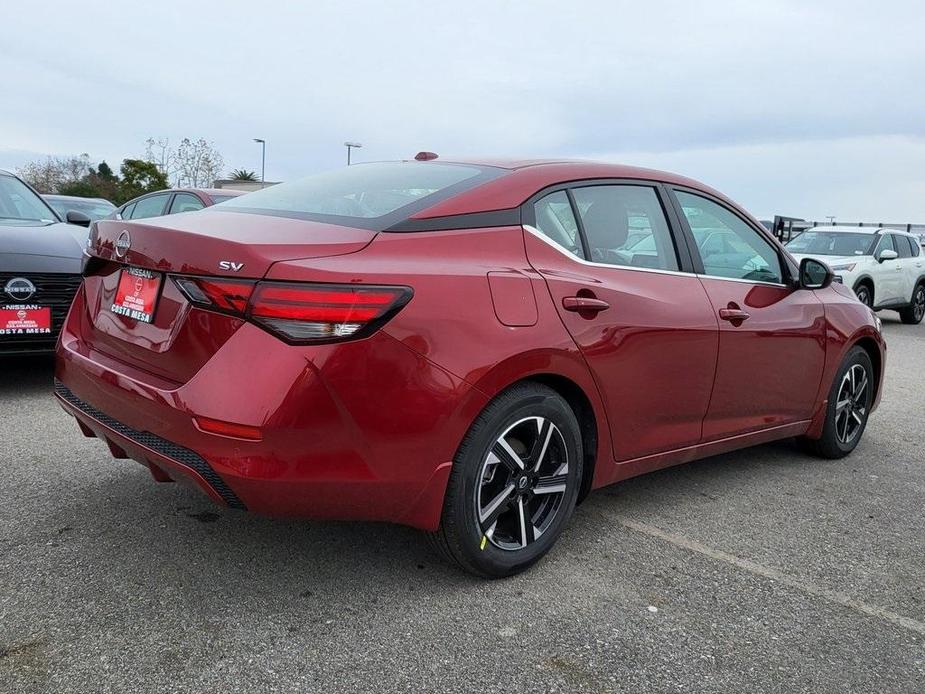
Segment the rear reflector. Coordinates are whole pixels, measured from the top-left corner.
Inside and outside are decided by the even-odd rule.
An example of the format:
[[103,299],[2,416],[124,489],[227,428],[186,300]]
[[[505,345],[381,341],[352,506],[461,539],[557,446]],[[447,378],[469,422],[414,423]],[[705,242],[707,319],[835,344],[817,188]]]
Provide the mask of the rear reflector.
[[411,299],[412,291],[409,287],[342,284],[322,284],[242,281],[217,278],[175,277],[174,281],[191,303],[201,308],[239,316],[261,327],[288,342],[298,344],[333,342],[364,337],[379,328]]
[[262,440],[262,434],[259,428],[246,425],[232,423],[201,417],[194,417],[194,423],[201,431],[226,437],[258,441]]

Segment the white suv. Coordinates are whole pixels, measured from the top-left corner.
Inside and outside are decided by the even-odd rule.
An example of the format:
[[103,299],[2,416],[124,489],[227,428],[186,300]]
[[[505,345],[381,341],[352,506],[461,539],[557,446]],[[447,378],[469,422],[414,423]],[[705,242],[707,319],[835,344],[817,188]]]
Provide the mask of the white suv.
[[899,311],[903,323],[919,324],[925,315],[925,260],[917,238],[907,232],[883,228],[826,226],[810,228],[786,244],[786,248],[798,261],[805,257],[812,257],[826,262],[834,272],[837,280],[852,288],[860,301],[875,310],[890,309]]

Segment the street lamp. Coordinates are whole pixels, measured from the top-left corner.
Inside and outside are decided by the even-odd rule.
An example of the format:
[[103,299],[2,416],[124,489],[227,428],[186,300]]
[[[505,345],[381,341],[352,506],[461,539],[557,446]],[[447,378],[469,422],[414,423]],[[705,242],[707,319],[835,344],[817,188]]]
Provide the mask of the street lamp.
[[264,139],[254,138],[254,142],[261,144],[262,149],[261,166],[261,183],[265,183],[265,159],[266,143]]
[[347,165],[349,166],[351,163],[351,150],[354,148],[361,148],[363,144],[356,142],[352,142],[348,141],[343,143],[347,149]]

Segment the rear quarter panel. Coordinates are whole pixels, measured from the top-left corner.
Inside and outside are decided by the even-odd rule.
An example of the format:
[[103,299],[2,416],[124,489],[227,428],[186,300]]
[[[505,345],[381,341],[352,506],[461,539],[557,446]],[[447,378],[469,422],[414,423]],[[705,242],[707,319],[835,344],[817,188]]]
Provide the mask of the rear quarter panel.
[[[362,252],[350,256],[279,262],[271,268],[266,278],[300,281],[395,284],[413,287],[414,297],[382,330],[410,349],[473,386],[456,405],[461,410],[478,412],[485,398],[491,398],[515,382],[533,376],[551,374],[569,379],[581,388],[594,408],[598,434],[597,461],[610,461],[610,436],[597,389],[580,353],[555,311],[542,277],[527,263],[521,226],[483,229],[405,233],[382,233]],[[527,278],[532,284],[537,320],[531,325],[513,326],[503,324],[498,317],[488,278],[489,272]],[[451,461],[472,420],[470,416],[460,428],[461,418],[452,418],[458,428],[444,431],[437,449],[441,460]],[[603,466],[596,466],[595,487]],[[470,401],[480,400],[478,409]]]

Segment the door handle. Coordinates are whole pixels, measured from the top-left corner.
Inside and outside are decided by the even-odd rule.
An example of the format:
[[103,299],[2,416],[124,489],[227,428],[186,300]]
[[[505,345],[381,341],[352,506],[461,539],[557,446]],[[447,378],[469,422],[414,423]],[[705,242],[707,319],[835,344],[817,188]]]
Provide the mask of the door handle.
[[610,305],[605,301],[595,298],[580,296],[567,296],[562,299],[563,308],[568,311],[582,313],[596,313],[610,308]]
[[723,308],[719,309],[719,318],[735,323],[739,323],[743,322],[749,318],[750,314],[739,308]]

